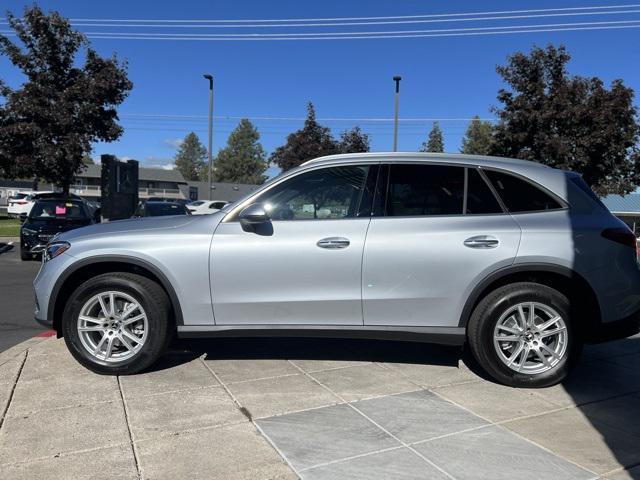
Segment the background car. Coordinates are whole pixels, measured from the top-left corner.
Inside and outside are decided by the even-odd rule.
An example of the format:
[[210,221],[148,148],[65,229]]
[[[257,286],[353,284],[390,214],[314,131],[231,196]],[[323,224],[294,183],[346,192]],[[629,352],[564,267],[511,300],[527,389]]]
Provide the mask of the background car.
[[200,200],[187,204],[187,207],[193,215],[201,215],[214,213],[220,210],[226,206],[229,202],[221,200]]
[[140,203],[133,217],[149,217],[162,216],[185,215],[189,215],[191,214],[185,205],[176,202],[154,201],[146,201]]
[[18,218],[24,214],[28,215],[35,202],[39,195],[49,194],[54,193],[51,191],[47,191],[43,192],[24,192],[16,194],[8,199],[7,216],[11,218]]
[[95,223],[92,213],[85,202],[80,199],[68,199],[46,198],[34,202],[33,207],[20,229],[21,255],[21,260],[28,260],[40,255],[48,243],[56,234]]

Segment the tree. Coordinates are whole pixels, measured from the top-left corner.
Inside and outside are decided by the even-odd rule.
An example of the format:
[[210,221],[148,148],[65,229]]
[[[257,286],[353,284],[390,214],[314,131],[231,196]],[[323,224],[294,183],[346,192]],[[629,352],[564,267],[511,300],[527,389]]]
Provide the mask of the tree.
[[90,154],[86,154],[82,156],[82,161],[84,165],[94,165],[95,163],[93,159]]
[[[116,57],[102,58],[90,46],[84,35],[72,29],[69,21],[55,12],[45,14],[37,5],[26,9],[23,18],[17,18],[11,13],[7,13],[7,21],[20,43],[14,43],[6,36],[0,35],[0,54],[5,55],[24,75],[27,81],[18,89],[13,90],[0,81],[0,96],[5,97],[0,112],[0,174],[8,178],[23,177],[40,177],[47,182],[60,185],[66,195],[75,175],[84,168],[83,156],[90,153],[92,143],[98,141],[110,142],[118,139],[124,130],[117,123],[118,117],[115,107],[122,103],[133,86],[127,77],[126,64],[118,61]],[[82,66],[76,66],[78,53],[84,60]]]
[[490,122],[480,120],[479,116],[474,116],[468,128],[462,141],[461,153],[465,154],[482,155],[489,155],[491,151],[493,142],[493,127]]
[[174,159],[175,168],[179,171],[187,181],[203,180],[207,175],[202,175],[203,172],[206,172],[206,168],[207,149],[203,146],[198,137],[195,133],[191,132],[184,139],[180,145]]
[[545,49],[536,47],[528,54],[519,52],[509,57],[506,65],[497,67],[497,71],[510,88],[499,90],[498,99],[502,106],[494,109],[500,120],[496,127],[495,140],[492,150],[494,154],[538,161],[553,167],[573,170],[582,174],[584,179],[598,194],[617,193],[623,194],[634,190],[638,181],[640,127],[633,104],[634,92],[623,84],[622,80],[614,80],[608,90],[601,79],[568,75],[566,67],[571,58],[562,45],[558,48],[550,45]]
[[286,144],[277,148],[270,156],[270,162],[278,166],[284,171],[288,170],[303,163],[308,160],[322,156],[334,154],[339,152],[339,146],[332,136],[329,128],[319,125],[316,120],[314,105],[309,101],[307,108],[307,116],[303,128],[289,135]]
[[262,184],[266,179],[264,173],[268,166],[264,149],[259,142],[260,136],[255,126],[247,119],[242,119],[230,135],[227,142],[227,146],[219,152],[215,161],[215,180],[219,182],[226,182],[252,184]]
[[431,130],[428,137],[428,141],[423,143],[421,151],[425,152],[429,152],[440,153],[444,151],[444,141],[443,134],[438,122],[434,122]]
[[352,129],[342,133],[338,146],[339,153],[355,153],[370,152],[370,142],[368,134],[362,133],[361,128],[357,126]]

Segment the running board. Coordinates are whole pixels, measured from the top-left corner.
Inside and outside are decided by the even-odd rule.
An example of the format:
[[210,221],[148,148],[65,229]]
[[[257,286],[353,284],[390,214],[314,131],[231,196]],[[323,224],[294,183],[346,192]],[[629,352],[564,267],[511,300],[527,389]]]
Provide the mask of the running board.
[[217,325],[213,326],[205,325],[192,326],[188,325],[177,327],[177,335],[181,338],[250,337],[312,337],[389,340],[423,342],[450,345],[462,345],[465,341],[465,327],[426,327],[404,326],[385,326],[321,325],[238,325]]

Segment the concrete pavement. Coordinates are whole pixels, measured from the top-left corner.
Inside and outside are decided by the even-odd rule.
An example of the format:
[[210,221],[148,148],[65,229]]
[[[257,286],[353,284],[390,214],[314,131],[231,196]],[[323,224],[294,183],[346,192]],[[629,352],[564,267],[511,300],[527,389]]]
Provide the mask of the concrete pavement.
[[407,343],[311,339],[236,339],[178,342],[152,371],[135,376],[113,377],[94,375],[77,364],[67,352],[63,340],[36,339],[0,354],[0,478],[214,479],[295,478],[313,479],[426,478],[640,478],[640,336],[606,345],[588,348],[574,376],[563,385],[539,390],[512,389],[487,381],[459,349]]

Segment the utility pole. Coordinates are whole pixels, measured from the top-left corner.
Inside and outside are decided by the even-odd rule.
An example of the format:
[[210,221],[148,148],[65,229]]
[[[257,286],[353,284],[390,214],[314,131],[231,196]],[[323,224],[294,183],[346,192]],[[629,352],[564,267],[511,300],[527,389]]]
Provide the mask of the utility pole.
[[209,104],[208,127],[208,197],[207,195],[208,200],[212,200],[212,172],[213,168],[212,155],[212,148],[213,126],[213,76],[209,74],[204,74],[203,77],[209,81]]
[[399,76],[394,76],[393,79],[395,82],[395,105],[394,126],[394,130],[393,151],[397,151],[398,122],[399,104],[399,88],[401,77]]

